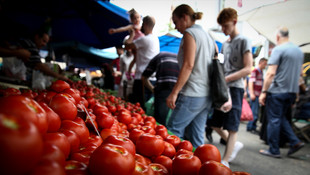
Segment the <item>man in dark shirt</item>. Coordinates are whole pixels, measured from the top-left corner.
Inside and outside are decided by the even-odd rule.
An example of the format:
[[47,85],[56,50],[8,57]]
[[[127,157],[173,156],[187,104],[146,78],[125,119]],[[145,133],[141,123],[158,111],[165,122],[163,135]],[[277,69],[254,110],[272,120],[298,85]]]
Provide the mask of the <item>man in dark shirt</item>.
[[[161,52],[153,58],[148,65],[144,71],[142,75],[142,81],[144,85],[154,93],[154,112],[155,112],[154,116],[160,124],[166,125],[166,119],[169,109],[166,105],[166,99],[171,92],[178,78],[179,68],[176,54],[171,53],[167,52]],[[156,79],[155,88],[148,79],[155,71],[156,73]]]

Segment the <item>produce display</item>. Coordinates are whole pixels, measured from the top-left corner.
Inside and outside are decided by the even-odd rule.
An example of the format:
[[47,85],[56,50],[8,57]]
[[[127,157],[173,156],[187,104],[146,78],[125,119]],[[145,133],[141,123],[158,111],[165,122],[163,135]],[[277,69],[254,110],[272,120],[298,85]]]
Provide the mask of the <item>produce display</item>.
[[0,88],[0,174],[55,175],[161,175],[166,175],[238,174],[247,172],[234,172],[220,163],[221,157],[219,150],[211,144],[205,144],[193,149],[191,142],[182,139],[170,133],[164,125],[158,124],[153,116],[148,116],[138,103],[134,104],[127,102],[96,87],[87,85],[85,81],[80,81],[69,84],[58,79],[47,89],[42,91],[22,90],[11,88]]

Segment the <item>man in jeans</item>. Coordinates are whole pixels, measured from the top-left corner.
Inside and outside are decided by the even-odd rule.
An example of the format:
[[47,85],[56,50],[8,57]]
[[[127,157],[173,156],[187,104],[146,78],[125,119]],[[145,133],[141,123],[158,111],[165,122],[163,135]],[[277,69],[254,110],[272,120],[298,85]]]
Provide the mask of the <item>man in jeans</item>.
[[261,58],[257,67],[252,71],[251,76],[249,80],[249,88],[250,100],[250,104],[253,115],[253,120],[248,122],[247,127],[247,131],[251,132],[255,134],[257,133],[256,127],[257,127],[256,123],[257,123],[259,111],[259,102],[258,100],[261,93],[262,88],[263,84],[263,71],[265,68],[267,64],[267,59],[265,58]]
[[281,157],[279,146],[280,129],[289,141],[290,145],[290,148],[287,154],[288,156],[294,153],[304,146],[304,143],[299,140],[295,134],[289,122],[286,117],[286,113],[287,111],[295,101],[296,97],[296,93],[298,93],[299,89],[298,81],[301,74],[301,68],[303,63],[304,55],[299,47],[290,42],[289,41],[289,33],[288,29],[283,27],[278,30],[277,35],[277,46],[273,50],[268,62],[268,68],[261,94],[259,98],[259,103],[266,106],[266,114],[268,119],[267,130],[267,138],[269,146],[270,146],[268,150],[260,150],[261,154],[272,157],[279,158]]

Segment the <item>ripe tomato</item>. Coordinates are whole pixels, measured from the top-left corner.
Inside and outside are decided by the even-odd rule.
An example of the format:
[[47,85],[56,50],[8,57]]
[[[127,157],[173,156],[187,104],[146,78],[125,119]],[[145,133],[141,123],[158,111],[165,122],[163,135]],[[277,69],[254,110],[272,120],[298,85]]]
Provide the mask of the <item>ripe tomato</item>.
[[155,118],[151,116],[147,116],[144,120],[144,122],[150,121],[151,122],[155,125],[153,126],[156,126],[156,119]]
[[77,152],[79,151],[80,143],[80,139],[78,135],[72,130],[67,129],[63,129],[59,131],[64,134],[67,138],[70,144],[70,152],[72,153]]
[[47,131],[48,125],[47,120],[46,113],[42,107],[34,100],[21,95],[12,95],[14,96],[3,97],[5,98],[0,98],[0,109],[1,113],[14,116],[16,117],[20,117],[25,118],[25,119],[30,121],[35,124],[41,134],[45,133]]
[[132,119],[130,111],[129,111],[126,109],[122,109],[119,113],[117,118],[119,122],[123,123],[127,125],[129,125],[132,121]]
[[151,160],[148,158],[136,153],[135,156],[135,161],[139,162],[145,165],[147,165],[151,163]]
[[38,130],[35,125],[28,120],[24,118],[12,116],[10,115],[0,114],[0,161],[0,166],[1,174],[24,174],[34,168],[41,156],[43,151],[43,141],[41,136]]
[[47,132],[57,132],[59,129],[61,125],[61,120],[58,114],[53,111],[47,104],[43,102],[39,102],[40,106],[45,110],[47,118],[48,127]]
[[[69,95],[63,94],[60,93],[60,94],[55,95],[51,100],[49,104],[49,108],[50,107],[58,114],[62,121],[63,120],[72,120],[76,118],[77,114],[77,108],[75,104],[70,99]],[[71,98],[73,99],[72,96]]]
[[90,143],[92,143],[96,145],[96,146],[100,146],[101,145],[103,141],[100,135],[99,137],[97,134],[92,133],[91,132],[87,142]]
[[41,159],[40,158],[41,162],[43,160],[47,160],[54,161],[58,162],[61,166],[65,166],[66,159],[64,154],[56,145],[49,143],[45,142],[44,145],[43,153]]
[[177,156],[181,154],[188,154],[193,155],[195,154],[191,151],[189,151],[184,149],[180,149],[176,152],[175,156]]
[[198,174],[201,166],[201,162],[199,158],[196,156],[188,154],[180,154],[173,159],[172,167],[172,171],[173,175],[191,175]]
[[155,175],[168,175],[169,173],[165,166],[162,165],[157,163],[150,163],[148,166],[153,170],[154,174]]
[[176,148],[177,148],[181,141],[181,140],[178,136],[174,135],[168,135],[165,140],[166,141],[170,143]]
[[85,122],[79,117],[74,120],[63,120],[61,124],[61,129],[66,129],[74,131],[79,137],[80,141],[81,144],[85,142],[87,142],[89,135],[89,131],[85,124]]
[[167,139],[165,138],[169,135],[168,132],[167,128],[163,125],[158,125],[157,127],[156,125],[155,132],[156,130],[156,135],[160,135],[163,139]]
[[76,89],[70,88],[66,88],[68,89],[63,90],[62,93],[66,93],[73,97],[77,105],[79,103],[81,99],[80,94],[80,92]]
[[131,175],[154,175],[154,173],[152,169],[147,165],[143,164],[144,163],[138,162],[136,160],[135,165],[135,170],[133,174]]
[[76,152],[74,153],[70,156],[70,160],[74,160],[84,163],[86,165],[90,164],[89,163],[89,161],[91,154],[94,152],[92,151],[85,151],[81,152]]
[[234,171],[233,170],[232,175],[252,175],[250,173],[241,171]]
[[165,148],[164,141],[161,139],[160,139],[154,135],[153,135],[146,133],[140,136],[136,142],[136,149],[138,153],[147,157],[158,156],[162,154]]
[[165,167],[168,171],[170,175],[172,172],[172,162],[173,162],[171,158],[170,158],[166,156],[162,155],[157,157],[156,157],[153,162],[156,163],[158,163],[164,166],[165,166]]
[[182,140],[184,141],[181,141],[177,148],[177,150],[181,149],[185,149],[191,151],[193,151],[193,146],[190,141],[186,140]]
[[5,89],[1,89],[0,92],[0,97],[5,97],[15,95],[21,95],[21,91],[15,88],[7,88]]
[[162,155],[164,155],[170,158],[173,158],[174,157],[176,153],[176,149],[175,148],[171,143],[164,141],[165,147],[164,151],[163,151]]
[[97,148],[93,153],[90,158],[89,165],[89,169],[92,175],[99,175],[103,174],[108,175],[116,175],[114,174],[123,175],[128,175],[133,173],[135,169],[135,160],[133,155],[129,153],[126,149],[121,146],[117,145],[109,144],[103,144]]
[[154,135],[156,134],[156,132],[154,128],[150,126],[142,126],[141,129],[143,131],[146,133],[148,133]]
[[69,160],[67,161],[66,162],[65,169],[66,175],[87,175],[89,174],[87,170],[87,165],[84,164],[84,163],[74,160]]
[[57,146],[64,154],[66,158],[68,158],[70,151],[70,144],[67,137],[62,133],[58,132],[54,132],[56,133],[46,133],[43,137],[44,142],[52,144]]
[[58,162],[49,160],[44,160],[46,161],[40,161],[36,166],[31,172],[30,175],[62,175],[66,175],[65,171],[64,166],[60,165]]
[[136,142],[141,135],[145,133],[145,132],[139,129],[135,128],[136,129],[132,129],[129,134],[129,137],[133,142],[134,143],[136,144]]
[[202,165],[199,171],[199,175],[211,174],[214,175],[232,175],[232,171],[227,167],[219,162],[211,160],[209,161],[208,161],[202,164]]
[[100,132],[101,137],[103,141],[109,136],[112,135],[118,135],[118,131],[114,129],[102,129]]
[[62,80],[57,80],[55,81],[54,81],[50,87],[50,89],[56,92],[60,92],[68,88],[70,88],[70,85],[66,82]]
[[119,145],[125,148],[130,153],[131,153],[134,157],[136,153],[136,149],[134,143],[128,138],[120,136],[112,135],[108,136],[103,142],[103,144],[107,144],[108,143],[116,145]]
[[217,147],[211,144],[204,144],[197,147],[194,153],[195,156],[199,157],[199,158],[201,161],[203,163],[207,161],[212,160],[219,162],[221,162],[221,156],[220,152],[217,148]]

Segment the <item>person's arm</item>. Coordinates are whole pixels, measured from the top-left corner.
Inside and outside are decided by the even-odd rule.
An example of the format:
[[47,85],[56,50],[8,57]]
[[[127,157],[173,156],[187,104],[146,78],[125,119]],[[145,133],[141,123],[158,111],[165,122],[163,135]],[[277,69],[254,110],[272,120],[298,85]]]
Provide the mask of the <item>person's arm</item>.
[[130,24],[130,25],[125,26],[117,28],[110,28],[108,32],[109,32],[109,34],[119,33],[131,30],[132,28],[133,30],[133,25]]
[[263,87],[262,89],[262,93],[261,93],[259,98],[259,102],[261,105],[265,105],[266,95],[267,95],[267,91],[269,88],[276,74],[276,73],[278,66],[279,65],[269,65],[268,67],[264,81]]
[[149,77],[143,76],[141,78],[143,85],[147,88],[153,93],[154,93],[154,87],[150,81],[149,82]]
[[179,74],[178,79],[172,91],[166,100],[166,103],[169,108],[173,109],[175,108],[175,104],[177,97],[183,86],[184,86],[188,79],[191,73],[194,66],[195,58],[196,44],[194,39],[189,33],[185,33],[183,37],[184,39],[183,49],[184,53],[183,65],[182,66]]
[[55,72],[49,68],[46,64],[42,63],[37,63],[35,67],[34,68],[34,69],[39,70],[46,75],[51,76],[58,79],[66,81],[71,81],[68,78],[62,75]]
[[249,88],[250,98],[251,100],[255,100],[256,97],[254,93],[254,83],[256,80],[256,76],[257,76],[255,71],[253,71],[251,75],[251,79],[250,77],[248,87]]
[[246,51],[248,52],[244,53],[243,57],[243,61],[244,67],[238,71],[235,72],[225,77],[226,82],[229,82],[237,80],[243,77],[248,76],[251,72],[253,61],[252,53],[250,51]]
[[27,62],[29,59],[31,55],[31,54],[28,50],[24,49],[12,49],[4,48],[0,47],[0,55],[3,56],[14,56],[20,59],[25,62]]

